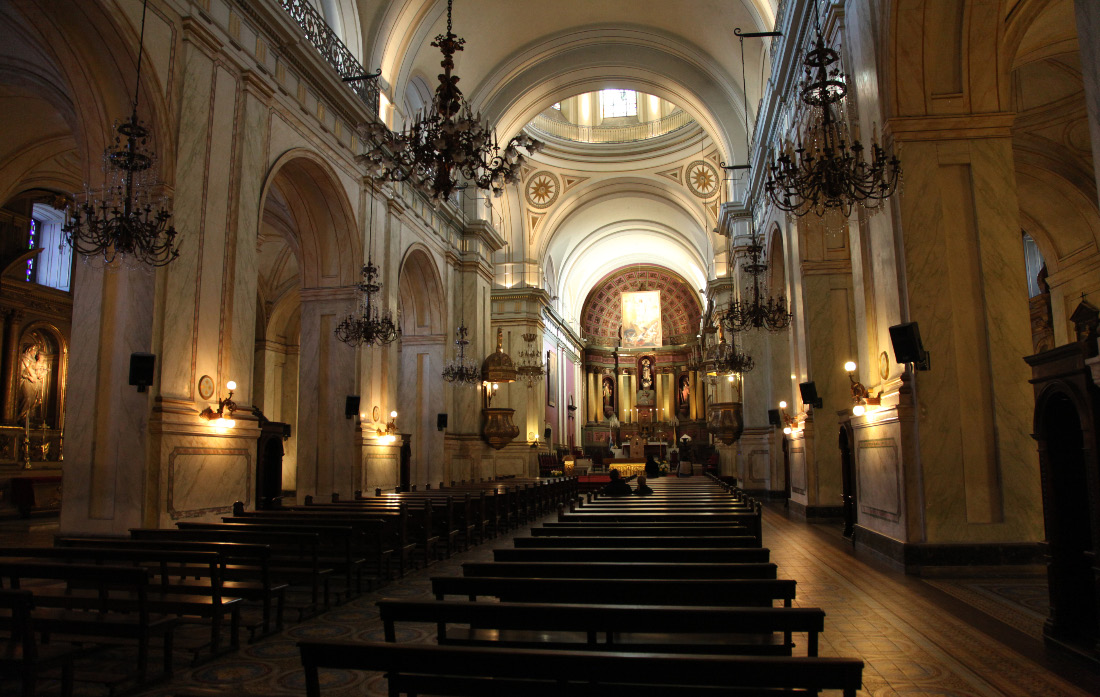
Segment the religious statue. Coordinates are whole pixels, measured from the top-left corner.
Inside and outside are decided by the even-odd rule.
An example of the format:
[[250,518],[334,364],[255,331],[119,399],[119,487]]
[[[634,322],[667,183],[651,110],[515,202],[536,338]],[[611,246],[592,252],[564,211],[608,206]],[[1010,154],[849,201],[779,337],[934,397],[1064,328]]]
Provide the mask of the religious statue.
[[40,421],[45,419],[43,402],[46,394],[49,371],[48,351],[45,341],[41,335],[34,331],[23,345],[20,360],[20,393],[17,421],[29,420],[32,415],[36,413]]
[[688,374],[682,374],[679,379],[678,384],[678,409],[681,416],[688,416],[690,412],[690,379]]
[[640,383],[641,389],[648,390],[652,388],[653,384],[651,361],[648,357],[641,358]]
[[602,408],[604,417],[609,417],[613,416],[615,412],[614,401],[614,381],[609,377],[605,376],[602,380]]

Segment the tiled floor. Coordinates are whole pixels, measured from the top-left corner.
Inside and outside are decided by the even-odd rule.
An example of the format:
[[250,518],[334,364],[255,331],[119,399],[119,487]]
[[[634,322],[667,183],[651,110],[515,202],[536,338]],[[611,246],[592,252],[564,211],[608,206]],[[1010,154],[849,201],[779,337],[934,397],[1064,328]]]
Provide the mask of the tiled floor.
[[[937,697],[1083,695],[1100,695],[1100,673],[1047,650],[1035,635],[1042,613],[1041,577],[1001,575],[994,581],[970,578],[924,581],[893,572],[856,557],[833,529],[788,521],[778,508],[765,510],[763,535],[782,576],[798,580],[798,605],[822,607],[827,613],[826,630],[821,639],[821,655],[858,656],[865,660],[863,695],[879,697],[933,695]],[[377,592],[334,609],[320,617],[289,628],[285,633],[244,647],[237,653],[195,668],[177,669],[177,679],[142,693],[154,697],[173,695],[197,687],[228,695],[304,695],[295,641],[306,638],[381,640],[381,629],[373,601],[382,596],[429,597],[430,576],[459,573],[462,561],[491,560],[491,548],[510,544],[507,536],[417,572]],[[327,670],[322,675],[326,697],[386,695],[385,681],[380,675]],[[432,641],[433,626],[409,626],[399,633],[398,641]]]

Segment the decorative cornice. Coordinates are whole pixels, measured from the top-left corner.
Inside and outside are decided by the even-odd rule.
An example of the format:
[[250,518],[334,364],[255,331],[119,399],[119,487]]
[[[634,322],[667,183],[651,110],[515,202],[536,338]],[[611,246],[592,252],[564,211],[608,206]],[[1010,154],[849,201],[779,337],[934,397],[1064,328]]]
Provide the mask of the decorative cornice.
[[939,116],[901,117],[889,119],[886,123],[885,132],[888,138],[892,137],[897,142],[922,141],[961,140],[992,138],[1010,138],[1017,114],[1005,112],[957,116]]

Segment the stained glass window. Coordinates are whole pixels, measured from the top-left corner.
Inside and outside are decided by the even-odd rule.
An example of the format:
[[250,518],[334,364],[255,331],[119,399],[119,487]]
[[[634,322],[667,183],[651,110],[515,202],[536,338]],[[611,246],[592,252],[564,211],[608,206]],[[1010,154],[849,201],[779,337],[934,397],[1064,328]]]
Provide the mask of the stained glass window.
[[[35,220],[31,218],[28,237],[28,249],[32,250],[36,248],[37,226]],[[31,282],[34,277],[34,257],[28,259],[26,264],[25,279],[27,282]]]

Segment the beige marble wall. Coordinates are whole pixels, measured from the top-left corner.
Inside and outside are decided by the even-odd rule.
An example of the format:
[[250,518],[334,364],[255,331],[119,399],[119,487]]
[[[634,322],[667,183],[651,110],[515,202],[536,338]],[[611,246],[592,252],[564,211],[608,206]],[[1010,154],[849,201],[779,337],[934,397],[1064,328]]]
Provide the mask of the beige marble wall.
[[149,502],[156,499],[159,467],[147,465],[150,454],[147,430],[156,386],[141,394],[127,383],[130,353],[149,351],[152,346],[154,276],[138,271],[106,272],[77,262],[73,277],[74,298],[65,436],[66,456],[62,469],[66,488],[59,529],[64,534],[122,535],[130,527],[145,525],[156,516]]
[[[922,124],[920,139],[904,142],[907,188],[899,207],[903,235],[909,318],[919,322],[924,345],[931,352],[933,371],[917,372],[914,381],[918,413],[919,462],[907,462],[906,466],[921,467],[925,502],[925,539],[930,542],[1037,540],[1042,537],[1041,503],[1033,494],[1039,487],[1037,459],[1029,434],[1032,402],[1024,356],[1031,353],[1028,309],[1013,176],[1011,140],[995,119],[972,116],[964,125],[985,129],[984,137],[959,137],[944,128],[942,140],[928,140],[931,123]],[[910,137],[909,124],[899,123],[894,131],[898,140]]]
[[344,414],[345,396],[356,394],[355,349],[335,339],[334,332],[336,325],[355,308],[355,297],[349,289],[314,289],[302,292],[301,327],[301,345],[299,359],[298,423],[297,444],[297,491],[299,497],[309,494],[325,497],[336,491],[346,498],[359,487],[360,440],[355,419],[347,419]]

